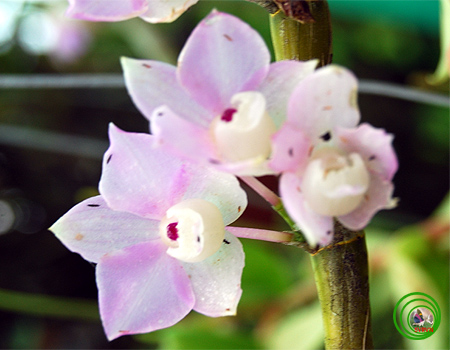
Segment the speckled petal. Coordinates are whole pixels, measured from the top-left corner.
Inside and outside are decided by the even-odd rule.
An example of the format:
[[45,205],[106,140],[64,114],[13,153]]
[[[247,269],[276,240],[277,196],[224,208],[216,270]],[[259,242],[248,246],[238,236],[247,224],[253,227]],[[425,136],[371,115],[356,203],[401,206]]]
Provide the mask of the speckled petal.
[[176,77],[176,67],[165,63],[149,60],[139,60],[122,57],[121,62],[124,73],[125,83],[129,93],[133,101],[146,118],[150,120],[155,108],[166,104],[174,113],[187,120],[208,128],[210,122],[215,116],[203,108],[189,96],[183,88],[179,84]]
[[314,247],[318,244],[324,246],[330,243],[333,237],[333,218],[329,216],[323,216],[318,214],[311,210],[305,201],[300,188],[301,180],[293,173],[283,173],[280,178],[280,192],[282,200],[286,210],[290,216],[298,226],[304,235],[310,245]]
[[311,146],[311,142],[302,131],[298,129],[293,125],[289,123],[285,123],[277,133],[272,137],[272,150],[273,148],[271,159],[269,162],[269,167],[278,172],[282,172],[287,171],[292,172],[301,171],[306,166]]
[[270,65],[269,72],[267,76],[261,84],[258,90],[265,96],[266,102],[266,107],[270,116],[278,129],[287,118],[287,108],[288,100],[295,87],[308,75],[312,73],[317,65],[318,60],[312,60],[303,62],[288,60],[284,61],[276,62]]
[[69,0],[69,7],[66,14],[70,17],[84,20],[97,21],[119,21],[135,17],[146,12],[148,7],[148,0],[121,0],[117,1],[111,0]]
[[234,221],[242,214],[247,204],[247,198],[245,192],[241,189],[235,176],[177,158],[174,154],[169,154],[166,147],[155,145],[155,137],[146,134],[126,133],[111,124],[110,131],[111,146],[104,155],[103,170],[99,186],[100,192],[110,207],[115,210],[124,211],[149,218],[161,219],[169,208],[182,200],[195,198],[207,200],[216,205],[222,213],[225,226]]
[[179,261],[166,254],[166,247],[159,239],[151,242],[138,244],[104,256],[99,262],[96,269],[97,284],[99,291],[99,303],[100,313],[104,328],[109,340],[128,334],[144,333],[172,326],[185,317],[194,306],[195,299],[188,276]]
[[344,68],[332,65],[317,69],[314,73],[307,76],[296,88],[289,99],[288,110],[288,121],[304,131],[315,143],[319,141],[320,136],[331,131],[337,126],[349,128],[356,126],[360,120],[360,115],[356,100],[357,94],[357,80],[351,72]]
[[362,157],[370,171],[377,174],[387,181],[391,181],[398,168],[398,163],[396,155],[392,145],[393,135],[386,133],[385,130],[375,128],[368,124],[364,123],[355,128],[350,129],[336,128],[336,136],[339,147],[349,153],[359,153]]
[[111,124],[109,130],[111,144],[104,156],[102,174],[99,185],[100,192],[110,208],[115,210],[128,212],[148,218],[161,219],[172,205],[180,201],[191,179],[191,174],[187,172],[183,161],[175,157],[168,157],[167,149],[155,146],[154,137],[148,134],[128,133],[123,131]]
[[178,65],[178,75],[181,85],[185,87],[196,101],[212,112],[212,116],[217,116],[230,106],[231,97],[238,92],[250,90],[256,90],[259,84],[266,76],[269,68],[270,54],[262,38],[256,31],[236,17],[223,13],[214,11],[194,29],[180,55]]
[[241,285],[241,278],[244,265],[244,254],[242,246],[239,240],[230,233],[226,232],[225,239],[221,247],[217,253],[202,262],[194,263],[182,263],[191,280],[191,284],[196,297],[196,301],[194,306],[194,310],[208,316],[214,317],[230,315],[235,315],[238,303],[242,294]]
[[63,243],[68,249],[79,254],[85,259],[92,262],[97,263],[104,254],[130,246],[135,244],[152,240],[159,239],[159,221],[149,219],[145,219],[129,213],[114,211],[109,208],[101,196],[97,196],[88,199],[80,203],[74,207],[58,220],[50,229]]
[[208,160],[216,158],[214,142],[208,129],[202,127],[190,122],[174,113],[168,106],[162,106],[155,109],[151,117],[151,132],[156,138],[159,144],[169,147],[181,157],[185,157],[194,161],[201,162],[208,164]]
[[343,225],[352,230],[357,231],[363,229],[369,223],[372,218],[379,210],[386,209],[393,209],[396,205],[396,200],[392,198],[394,187],[390,181],[385,181],[375,174],[371,174],[370,185],[368,190],[361,205],[351,213],[344,216],[339,216],[338,219]]
[[146,21],[153,23],[172,22],[178,18],[182,14],[191,6],[197,3],[199,0],[150,0],[148,6],[148,11],[142,15],[140,17]]

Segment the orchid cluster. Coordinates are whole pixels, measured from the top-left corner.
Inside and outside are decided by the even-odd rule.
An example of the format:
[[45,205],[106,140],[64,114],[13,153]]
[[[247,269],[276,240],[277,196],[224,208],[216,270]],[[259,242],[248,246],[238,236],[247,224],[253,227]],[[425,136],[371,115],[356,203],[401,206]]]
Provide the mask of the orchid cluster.
[[[244,261],[243,249],[238,239],[239,230],[226,227],[243,213],[248,203],[236,177],[279,175],[279,193],[285,209],[311,246],[326,246],[332,241],[334,218],[351,230],[362,230],[377,211],[394,207],[392,179],[397,169],[397,159],[392,147],[392,136],[367,124],[358,125],[360,118],[357,102],[357,80],[349,70],[333,65],[316,69],[317,61],[283,61],[270,64],[270,54],[263,40],[255,30],[232,15],[214,11],[194,29],[180,55],[177,67],[162,62],[124,58],[122,62],[126,85],[133,101],[150,123],[150,134],[128,133],[111,124],[109,134],[111,144],[104,156],[98,195],[78,204],[50,228],[68,248],[95,264],[101,317],[108,338],[113,339],[122,335],[154,331],[178,323],[192,309],[211,317],[235,315],[241,292],[240,282]],[[107,1],[70,0],[70,15],[83,19],[116,20],[138,15],[152,23],[168,5],[173,20],[181,7],[185,8],[196,1],[124,1],[114,7],[106,6]],[[256,229],[250,238],[277,241],[260,235]]]

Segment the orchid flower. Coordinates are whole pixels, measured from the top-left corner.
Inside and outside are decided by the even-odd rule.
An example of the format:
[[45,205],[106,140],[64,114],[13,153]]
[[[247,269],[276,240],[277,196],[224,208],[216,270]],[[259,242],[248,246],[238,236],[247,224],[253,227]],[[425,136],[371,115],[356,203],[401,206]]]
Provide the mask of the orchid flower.
[[270,53],[263,40],[257,32],[239,19],[227,14],[214,11],[195,28],[178,57],[178,67],[157,61],[123,58],[122,63],[127,88],[135,104],[150,122],[151,132],[158,140],[183,156],[237,175],[255,176],[274,173],[267,165],[272,152],[271,137],[281,125],[286,117],[286,109],[288,98],[293,89],[304,77],[313,72],[317,64],[316,60],[306,62],[284,61],[270,64]]
[[111,340],[123,335],[148,332],[171,326],[183,319],[192,309],[211,317],[234,315],[242,292],[240,283],[244,260],[242,245],[237,238],[228,232],[225,227],[239,217],[247,205],[246,195],[233,175],[190,164],[178,158],[168,156],[164,147],[155,147],[155,138],[147,134],[126,133],[111,124],[109,133],[111,144],[104,156],[102,174],[99,186],[100,195],[88,199],[78,204],[55,223],[50,230],[72,251],[78,253],[85,259],[96,264],[96,278],[99,291],[99,309],[106,335]]
[[151,23],[170,22],[175,20],[191,6],[198,2],[198,0],[69,0],[69,7],[67,11],[67,16],[78,19],[94,21],[120,21],[135,17],[139,17],[146,21]]
[[280,180],[280,194],[287,212],[303,232],[310,245],[328,245],[333,237],[333,217],[349,229],[356,231],[364,228],[377,211],[394,207],[392,179],[398,167],[397,159],[392,146],[393,136],[381,129],[377,129],[365,123],[358,126],[360,115],[356,100],[357,96],[357,80],[347,69],[332,65],[319,69],[307,77],[296,87],[289,100],[287,121],[274,136],[274,150],[270,165],[274,170],[282,173]]

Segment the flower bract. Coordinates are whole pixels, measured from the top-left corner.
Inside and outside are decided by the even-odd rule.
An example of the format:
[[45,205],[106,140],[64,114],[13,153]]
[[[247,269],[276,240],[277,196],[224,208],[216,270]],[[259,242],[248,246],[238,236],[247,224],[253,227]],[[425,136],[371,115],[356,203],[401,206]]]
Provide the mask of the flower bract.
[[96,264],[96,278],[99,291],[99,303],[100,313],[107,337],[111,340],[123,335],[148,332],[171,326],[186,316],[192,309],[208,316],[215,317],[235,314],[241,294],[240,282],[244,263],[244,254],[240,241],[226,230],[226,226],[238,218],[247,205],[246,195],[233,175],[191,164],[178,158],[168,155],[164,147],[157,147],[154,136],[146,134],[127,133],[111,124],[110,131],[111,144],[104,156],[102,174],[99,186],[100,195],[88,199],[78,204],[56,222],[50,229],[71,251],[79,253],[83,258]]
[[285,208],[305,235],[310,245],[328,245],[333,237],[333,218],[337,219],[347,228],[357,231],[365,227],[377,211],[394,207],[392,179],[398,167],[397,159],[392,146],[393,136],[381,130],[364,123],[358,126],[360,115],[356,100],[357,92],[357,81],[351,72],[343,68],[332,65],[319,69],[307,77],[296,87],[289,100],[287,121],[274,136],[274,145],[273,156],[269,165],[275,170],[282,173],[280,180],[280,192]]
[[67,11],[68,16],[74,18],[93,21],[120,21],[135,17],[139,17],[150,23],[171,22],[176,19],[191,6],[198,2],[198,0],[106,0],[69,0],[69,7]]
[[122,63],[127,88],[134,102],[150,123],[151,132],[160,142],[183,156],[237,175],[251,175],[255,176],[274,173],[266,164],[272,153],[272,136],[285,120],[288,97],[298,83],[315,69],[317,61],[300,62],[296,61],[284,61],[270,64],[270,53],[263,40],[255,30],[234,16],[214,11],[193,30],[180,55],[177,67],[157,61],[123,58]]

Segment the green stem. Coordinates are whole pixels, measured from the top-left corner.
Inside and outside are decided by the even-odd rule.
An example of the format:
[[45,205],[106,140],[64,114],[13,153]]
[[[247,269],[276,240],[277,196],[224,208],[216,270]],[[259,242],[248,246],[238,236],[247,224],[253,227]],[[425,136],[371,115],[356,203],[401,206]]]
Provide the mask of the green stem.
[[348,230],[341,225],[335,224],[335,235],[332,244],[319,250],[311,255],[311,259],[315,277],[320,303],[321,303],[325,334],[325,349],[373,349],[370,316],[368,269],[368,258],[364,233],[360,232],[356,233]]
[[331,63],[332,55],[332,45],[331,22],[328,4],[325,0],[308,1],[311,15],[314,19],[314,23],[301,23],[293,18],[287,17],[284,13],[280,11],[270,16],[270,25],[276,60],[278,61],[287,59],[304,61],[312,59],[319,59],[319,67]]
[[[368,259],[364,233],[350,231],[336,222],[333,242],[329,246],[316,250],[306,249],[310,254],[323,315],[326,349],[373,349],[373,344],[370,317],[369,286],[368,275]],[[313,59],[318,59],[321,66],[331,63],[332,56],[331,29],[331,23],[328,5],[325,0],[299,0],[308,2],[310,14],[315,20],[311,23],[302,23],[279,12],[271,16],[270,25],[276,60],[290,59],[303,61]],[[283,216],[282,203],[276,210]],[[296,226],[291,222],[287,219],[292,228]]]

